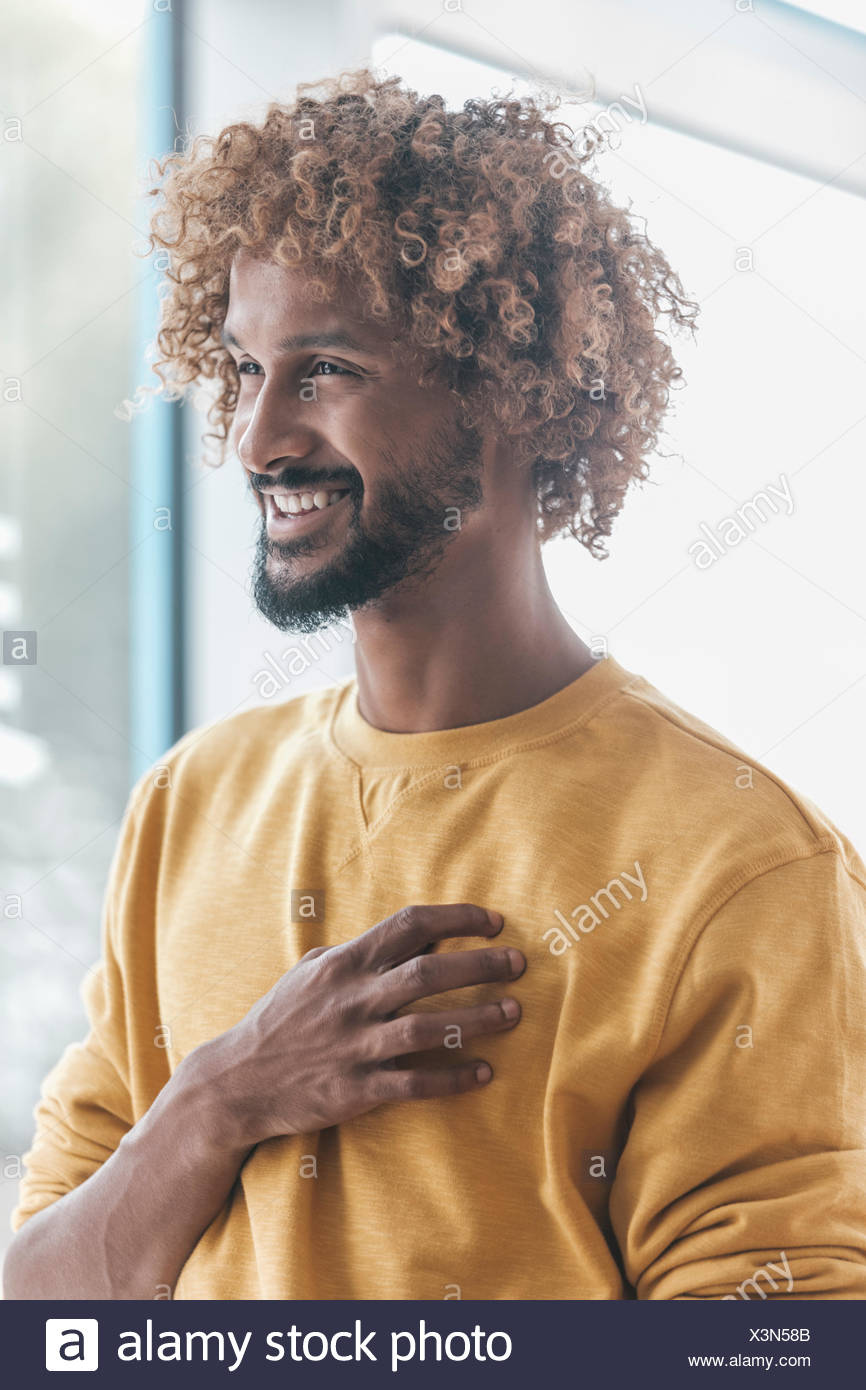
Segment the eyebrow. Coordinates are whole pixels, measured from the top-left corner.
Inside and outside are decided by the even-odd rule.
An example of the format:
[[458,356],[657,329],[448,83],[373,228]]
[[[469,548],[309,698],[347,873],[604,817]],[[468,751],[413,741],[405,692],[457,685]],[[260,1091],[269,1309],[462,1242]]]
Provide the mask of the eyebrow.
[[[345,348],[351,351],[372,352],[372,348],[362,343],[345,330],[336,330],[328,332],[321,331],[303,334],[285,336],[277,345],[278,351],[289,352],[315,348]],[[231,332],[223,328],[220,336],[224,345],[234,347],[239,350],[243,350],[240,343]]]

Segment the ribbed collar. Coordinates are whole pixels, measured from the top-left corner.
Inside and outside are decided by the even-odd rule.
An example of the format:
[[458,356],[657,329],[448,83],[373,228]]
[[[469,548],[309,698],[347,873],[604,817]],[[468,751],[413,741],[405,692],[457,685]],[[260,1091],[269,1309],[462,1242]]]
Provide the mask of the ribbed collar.
[[397,733],[380,730],[363,719],[358,708],[357,680],[354,676],[337,690],[329,733],[338,750],[359,766],[401,768],[465,764],[474,758],[500,755],[521,745],[565,733],[570,727],[589,717],[599,706],[625,686],[640,679],[609,656],[600,660],[574,681],[540,703],[503,718],[455,728],[414,733]]

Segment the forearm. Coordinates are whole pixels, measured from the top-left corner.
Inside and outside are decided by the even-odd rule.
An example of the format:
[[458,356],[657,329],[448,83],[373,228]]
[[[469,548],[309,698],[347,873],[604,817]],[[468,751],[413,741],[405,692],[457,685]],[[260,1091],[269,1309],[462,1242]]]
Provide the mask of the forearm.
[[250,1148],[231,1133],[221,1112],[203,1055],[190,1054],[139,1122],[126,1135],[114,1153],[88,1181],[27,1221],[11,1244],[4,1270],[4,1291],[6,1299],[152,1299],[173,1292],[178,1275],[196,1242],[224,1203]]

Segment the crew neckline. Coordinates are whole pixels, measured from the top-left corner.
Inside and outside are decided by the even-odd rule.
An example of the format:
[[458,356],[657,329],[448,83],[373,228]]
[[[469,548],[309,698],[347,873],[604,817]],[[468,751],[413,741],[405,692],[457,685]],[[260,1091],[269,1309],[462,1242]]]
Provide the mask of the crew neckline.
[[637,678],[609,655],[599,659],[580,676],[544,701],[507,716],[476,724],[412,733],[383,731],[368,723],[359,712],[357,679],[353,676],[338,688],[329,729],[330,740],[339,752],[356,764],[367,767],[419,767],[463,763],[479,756],[499,755],[521,744],[563,732],[595,711],[598,705]]

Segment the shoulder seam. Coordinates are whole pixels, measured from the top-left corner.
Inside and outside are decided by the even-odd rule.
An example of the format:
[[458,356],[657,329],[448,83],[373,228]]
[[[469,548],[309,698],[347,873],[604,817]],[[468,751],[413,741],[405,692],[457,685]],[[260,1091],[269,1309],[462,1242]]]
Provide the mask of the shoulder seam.
[[[623,692],[631,695],[658,716],[679,730],[682,734],[735,760],[735,754],[740,754],[749,767],[755,768],[780,790],[793,807],[813,839],[815,852],[819,852],[821,844],[828,839],[828,835],[820,835],[794,789],[787,786],[781,778],[757,759],[729,742],[716,730],[711,731],[717,736],[712,738],[691,729],[675,717],[673,712],[660,709],[641,696],[640,692],[625,687]],[[838,842],[834,839],[833,844],[840,849]]]
[[820,855],[830,853],[836,855],[848,877],[866,891],[866,885],[852,869],[836,840],[830,837],[825,837],[811,846],[792,851],[776,851],[742,871],[713,897],[697,920],[697,924],[687,936],[670,971],[670,983],[653,1023],[654,1042],[648,1068],[655,1060],[668,1020],[674,997],[689,959],[703,934],[724,907],[741,891],[769,873],[802,860],[816,858]]

